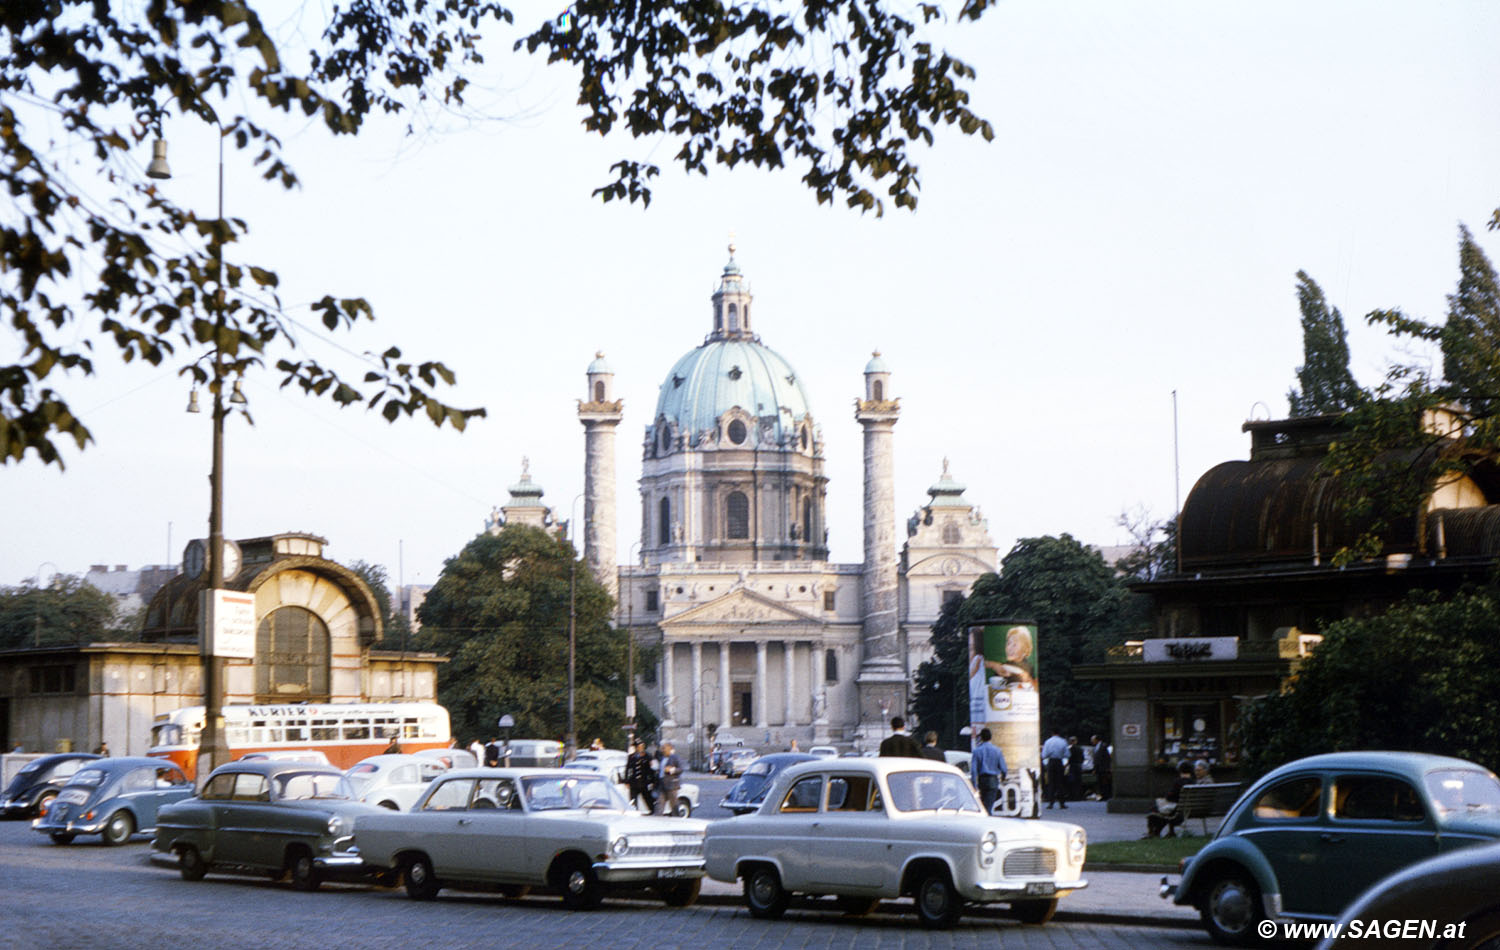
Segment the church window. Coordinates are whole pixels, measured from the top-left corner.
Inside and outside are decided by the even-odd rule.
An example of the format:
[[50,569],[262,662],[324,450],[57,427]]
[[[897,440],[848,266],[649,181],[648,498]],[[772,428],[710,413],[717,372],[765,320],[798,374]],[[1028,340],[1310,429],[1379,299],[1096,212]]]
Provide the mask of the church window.
[[883,383],[879,379],[872,382],[872,397],[875,402],[883,401]]
[[964,601],[964,593],[960,590],[946,590],[942,592],[942,608],[945,610],[954,609]]
[[804,499],[803,504],[803,513],[802,538],[810,540],[813,538],[813,508],[811,499]]
[[833,590],[825,590],[823,597],[823,607],[825,611],[831,611],[835,610],[836,598],[836,592]]
[[715,304],[715,331],[723,331],[723,321],[722,304]]
[[596,381],[594,385],[594,401],[599,402],[603,402],[605,398],[605,386],[603,381]]
[[658,521],[658,546],[666,546],[670,541],[670,503],[668,497],[662,497],[659,502]]
[[726,534],[729,539],[747,539],[749,535],[749,508],[747,496],[741,492],[731,492],[726,499]]
[[671,440],[669,431],[664,426],[660,434],[661,451],[664,453],[669,452],[671,447]]
[[299,700],[326,702],[329,697],[330,638],[327,626],[316,614],[298,606],[282,606],[262,618],[257,631],[255,674],[257,700],[264,702],[283,702]]
[[658,591],[654,589],[650,589],[645,592],[645,609],[649,612],[653,612],[657,611],[659,606],[658,597]]
[[805,452],[809,447],[809,437],[807,427],[802,427],[800,434],[801,447]]
[[732,443],[738,445],[744,443],[747,437],[747,429],[743,421],[736,419],[730,422],[727,428],[728,437]]
[[825,681],[835,683],[838,681],[838,664],[836,651],[832,649],[828,649],[825,654]]
[[739,330],[738,308],[734,303],[730,303],[728,310],[728,318],[729,320],[728,327],[731,332]]
[[950,520],[944,523],[942,529],[942,544],[959,544],[962,539],[961,527],[955,522]]

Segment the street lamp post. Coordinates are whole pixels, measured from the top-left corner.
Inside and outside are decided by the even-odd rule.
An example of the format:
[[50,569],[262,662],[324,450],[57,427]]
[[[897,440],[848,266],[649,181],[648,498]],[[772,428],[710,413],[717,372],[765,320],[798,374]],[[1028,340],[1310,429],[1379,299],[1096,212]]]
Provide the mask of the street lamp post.
[[[634,653],[633,616],[634,584],[630,583],[626,589],[627,607],[627,682],[625,715],[629,730],[628,741],[633,741],[635,733],[636,709],[636,700],[634,690]],[[642,543],[639,539],[631,543],[630,553],[631,575],[635,564],[635,553]]]
[[[215,270],[214,320],[215,331],[213,359],[212,455],[210,481],[209,549],[207,553],[208,595],[200,601],[198,619],[205,711],[196,766],[198,777],[204,777],[225,758],[222,713],[222,675],[213,652],[212,631],[208,625],[208,614],[214,593],[224,585],[223,490],[224,421],[228,412],[223,397],[224,364],[221,344],[225,320],[223,261],[224,195],[223,126],[214,120],[219,132],[217,182],[217,215],[212,242]],[[153,158],[145,174],[154,179],[164,180],[172,177],[166,159],[166,142],[160,138],[153,144]],[[232,402],[244,402],[237,385]],[[197,411],[195,398],[190,404],[189,411]]]

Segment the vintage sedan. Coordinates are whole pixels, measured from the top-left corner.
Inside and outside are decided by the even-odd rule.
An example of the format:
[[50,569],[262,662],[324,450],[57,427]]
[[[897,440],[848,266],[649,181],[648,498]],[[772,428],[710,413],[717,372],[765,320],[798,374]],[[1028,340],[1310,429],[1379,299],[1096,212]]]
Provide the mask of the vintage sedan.
[[1088,885],[1081,875],[1086,849],[1084,829],[1071,824],[987,816],[962,772],[947,764],[912,758],[813,760],[791,766],[778,776],[758,812],[710,824],[705,840],[705,869],[709,877],[726,882],[742,881],[749,913],[766,919],[784,914],[794,894],[839,896],[843,911],[866,912],[881,900],[912,896],[920,922],[929,927],[950,927],[968,904],[1006,903],[1012,916],[1029,923],[1043,923],[1053,917],[1059,898]]
[[32,822],[33,829],[49,836],[55,844],[69,844],[80,834],[99,834],[106,845],[123,845],[135,834],[155,832],[159,808],[193,796],[195,788],[178,767],[159,758],[125,757],[121,758],[101,758],[86,762],[65,785],[43,815]]
[[789,766],[799,763],[828,757],[812,753],[784,752],[762,756],[754,761],[720,802],[720,807],[736,815],[742,815],[756,810],[760,807],[773,783],[776,775]]
[[29,762],[18,772],[0,795],[0,814],[7,818],[43,814],[61,789],[86,762],[102,758],[98,755],[83,753],[61,753],[41,756]]
[[1484,767],[1459,759],[1408,752],[1346,752],[1307,757],[1277,768],[1255,783],[1229,811],[1213,839],[1186,863],[1181,880],[1175,885],[1163,879],[1162,895],[1198,909],[1208,934],[1224,945],[1247,945],[1257,941],[1260,922],[1270,919],[1334,920],[1362,891],[1380,879],[1427,857],[1500,839],[1500,781]]
[[366,758],[348,769],[345,773],[355,797],[362,801],[390,810],[404,811],[410,809],[425,790],[430,781],[448,770],[441,760],[409,754],[383,754]]
[[1392,875],[1364,893],[1340,918],[1337,935],[1323,939],[1317,950],[1345,950],[1368,947],[1385,950],[1488,950],[1500,946],[1500,895],[1495,885],[1500,879],[1500,841],[1426,859]]
[[352,844],[355,821],[390,811],[356,801],[342,773],[333,767],[302,763],[269,761],[236,761],[214,769],[199,796],[160,809],[151,859],[156,863],[176,866],[185,880],[199,881],[210,871],[266,874],[274,881],[290,876],[292,885],[300,890],[315,890],[325,877],[366,877],[366,869]]
[[670,906],[685,906],[697,899],[703,872],[704,821],[637,815],[608,776],[582,770],[482,768],[452,771],[436,779],[411,811],[361,819],[355,836],[358,850],[373,873],[401,872],[410,898],[431,900],[442,888],[493,889],[514,894],[534,886],[550,887],[560,893],[565,904],[573,909],[596,906],[611,886],[650,887]]

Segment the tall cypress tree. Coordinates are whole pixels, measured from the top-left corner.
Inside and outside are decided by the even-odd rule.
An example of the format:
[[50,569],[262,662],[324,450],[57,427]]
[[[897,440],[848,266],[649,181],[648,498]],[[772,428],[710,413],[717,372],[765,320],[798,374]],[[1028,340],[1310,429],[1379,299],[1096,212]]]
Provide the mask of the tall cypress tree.
[[1294,417],[1343,412],[1357,405],[1364,395],[1349,370],[1349,353],[1343,317],[1337,308],[1330,308],[1320,287],[1306,272],[1298,270],[1298,294],[1303,334],[1304,364],[1296,369],[1299,388],[1289,391],[1290,414]]

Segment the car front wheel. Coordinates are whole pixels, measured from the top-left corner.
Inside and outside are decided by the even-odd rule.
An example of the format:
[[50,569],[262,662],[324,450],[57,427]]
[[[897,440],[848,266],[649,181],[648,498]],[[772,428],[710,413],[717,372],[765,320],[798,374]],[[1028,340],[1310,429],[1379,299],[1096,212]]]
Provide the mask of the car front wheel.
[[440,889],[430,861],[424,854],[408,858],[403,867],[403,876],[408,897],[418,900],[432,900]]
[[1222,873],[1210,881],[1200,910],[1201,918],[1210,936],[1218,943],[1229,946],[1248,946],[1254,943],[1258,936],[1256,928],[1263,916],[1259,890],[1245,871],[1236,870]]
[[207,865],[196,848],[189,846],[183,846],[178,853],[179,870],[183,879],[189,881],[201,881],[206,874]]
[[774,868],[766,865],[761,865],[754,868],[744,879],[744,895],[748,909],[753,917],[767,919],[780,917],[789,905],[791,895],[783,888],[778,874]]
[[128,842],[135,831],[135,823],[129,812],[121,811],[113,815],[103,829],[101,836],[104,843],[113,846],[122,845]]
[[701,888],[701,878],[693,878],[659,885],[658,892],[665,905],[671,907],[688,907],[695,903],[699,896]]
[[929,928],[950,928],[961,916],[962,904],[961,899],[945,872],[932,872],[923,877],[917,887],[915,897],[916,912],[922,924]]
[[64,832],[51,832],[49,835],[53,843],[59,845],[65,845],[69,844],[75,839],[76,835],[72,833]]
[[684,818],[691,817],[692,811],[692,806],[690,801],[685,797],[679,797],[671,814],[675,817]]
[[286,866],[290,876],[292,885],[296,890],[310,892],[318,889],[321,883],[321,877],[310,852],[304,849],[298,849],[288,856]]
[[1054,898],[1049,900],[1030,900],[1013,902],[1010,907],[1011,916],[1022,923],[1039,925],[1049,922],[1054,916],[1058,906],[1058,899]]

